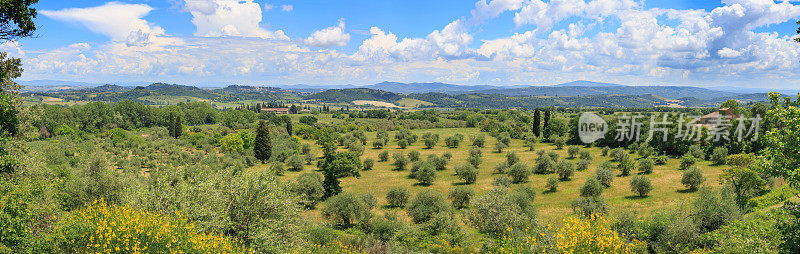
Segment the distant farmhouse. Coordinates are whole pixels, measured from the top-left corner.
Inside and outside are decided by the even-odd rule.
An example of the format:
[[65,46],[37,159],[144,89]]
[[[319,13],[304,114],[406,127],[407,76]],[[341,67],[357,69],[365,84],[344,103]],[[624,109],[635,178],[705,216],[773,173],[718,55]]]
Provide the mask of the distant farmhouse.
[[289,109],[287,108],[261,108],[260,112],[267,112],[279,114],[289,114]]

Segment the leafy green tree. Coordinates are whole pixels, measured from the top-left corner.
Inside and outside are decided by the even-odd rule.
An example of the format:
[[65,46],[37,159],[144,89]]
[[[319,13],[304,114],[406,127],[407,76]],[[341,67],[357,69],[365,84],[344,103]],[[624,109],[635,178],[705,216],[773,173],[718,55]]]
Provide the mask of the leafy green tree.
[[597,170],[595,174],[596,179],[597,178],[600,183],[606,187],[610,187],[613,181],[615,176],[613,170],[613,166],[609,164],[607,163],[600,166]]
[[441,193],[433,191],[427,190],[420,192],[407,208],[407,214],[411,217],[413,222],[418,223],[424,223],[428,221],[438,214],[441,213],[452,214],[452,206],[447,201]]
[[575,169],[574,170],[574,165],[571,161],[563,160],[556,164],[556,172],[559,176],[559,177],[562,181],[566,181],[570,179],[574,173]]
[[366,158],[363,162],[363,170],[365,171],[372,170],[374,166],[375,160],[371,158]]
[[511,167],[508,173],[508,175],[512,178],[512,182],[514,183],[518,183],[527,182],[531,174],[531,170],[523,163],[520,162],[513,165]]
[[534,115],[532,124],[531,128],[535,136],[539,137],[541,129],[540,130],[541,116],[541,110],[538,108],[537,107],[534,111]]
[[289,168],[289,170],[294,171],[302,171],[304,168],[304,159],[299,155],[295,154],[286,159],[286,163]]
[[460,186],[450,190],[449,197],[452,202],[454,207],[459,208],[464,208],[469,206],[470,201],[475,194],[475,192],[472,188],[464,186]]
[[654,161],[652,159],[648,158],[644,158],[639,161],[639,171],[645,173],[645,174],[649,174],[653,172],[654,165]]
[[547,182],[545,188],[550,192],[556,192],[558,188],[560,181],[557,176],[552,176],[547,179]]
[[224,151],[231,152],[241,152],[244,148],[244,142],[239,135],[235,133],[231,133],[223,137],[220,141],[220,146]]
[[749,199],[759,191],[763,189],[767,182],[763,179],[759,173],[760,169],[757,163],[756,158],[753,154],[739,154],[735,155],[729,156],[729,164],[731,167],[724,169],[720,179],[723,183],[727,183],[732,186],[736,201],[740,207],[744,207]]
[[473,184],[477,180],[478,172],[477,168],[476,168],[472,165],[468,163],[464,163],[455,167],[456,174],[459,178],[463,180],[467,184]]
[[724,147],[718,147],[713,150],[711,157],[711,160],[714,164],[719,165],[723,165],[727,163],[728,151],[728,149]]
[[410,162],[408,158],[404,153],[400,152],[401,153],[395,153],[393,156],[394,160],[393,165],[395,166],[395,170],[401,171],[406,169],[407,166]]
[[683,172],[681,183],[686,186],[688,190],[693,191],[697,190],[700,185],[706,180],[702,173],[700,169],[696,167],[692,167]]
[[579,154],[581,150],[580,147],[576,146],[569,146],[568,148],[568,152],[569,158],[575,158]]
[[324,179],[323,181],[323,185],[325,189],[325,197],[330,197],[338,194],[342,191],[339,178],[349,176],[361,177],[360,176],[361,161],[356,154],[348,152],[335,152],[331,153],[326,153],[323,158],[323,159],[318,162],[318,166],[323,172]]
[[630,183],[632,191],[637,194],[641,197],[646,197],[649,193],[653,188],[651,182],[646,176],[642,175],[637,175],[632,178]]
[[430,163],[424,162],[419,162],[419,168],[414,172],[412,172],[413,176],[420,184],[425,185],[432,185],[436,178],[436,173],[434,167]]
[[485,140],[486,142],[485,135],[482,133],[472,137],[472,145],[476,147],[483,148],[485,145]]
[[372,216],[367,206],[359,197],[354,194],[344,192],[346,193],[341,193],[330,198],[325,202],[325,206],[322,211],[322,214],[337,225],[346,228],[353,226],[356,223],[365,222]]
[[520,160],[518,156],[515,152],[511,152],[507,154],[506,155],[506,161],[507,165],[513,165],[519,162]]
[[321,200],[324,195],[325,191],[322,183],[323,179],[321,175],[317,173],[304,173],[297,178],[295,182],[291,187],[292,192],[299,194],[302,202],[307,208],[313,208],[317,201]]
[[629,155],[623,157],[622,161],[619,163],[618,167],[620,170],[622,176],[628,176],[634,170],[636,166],[633,158]]
[[272,149],[269,126],[268,127],[267,122],[262,120],[259,123],[257,130],[253,148],[254,150],[254,155],[258,160],[262,161],[262,163],[270,159],[271,155]]
[[483,233],[497,235],[504,233],[510,228],[524,228],[535,223],[536,213],[533,203],[533,198],[528,191],[514,190],[513,191],[508,188],[494,188],[481,195],[475,197],[470,203],[470,209],[464,213],[468,223]]
[[389,155],[388,151],[383,151],[378,155],[379,161],[383,162],[388,161]]
[[589,177],[581,188],[580,191],[580,196],[583,197],[600,197],[603,191],[603,188],[599,181],[594,177]]
[[386,199],[390,206],[395,207],[404,207],[410,198],[410,194],[407,188],[401,187],[395,187],[390,189],[387,193]]
[[697,159],[693,156],[688,154],[681,157],[681,162],[679,168],[680,170],[684,170],[689,168],[690,167],[695,165]]

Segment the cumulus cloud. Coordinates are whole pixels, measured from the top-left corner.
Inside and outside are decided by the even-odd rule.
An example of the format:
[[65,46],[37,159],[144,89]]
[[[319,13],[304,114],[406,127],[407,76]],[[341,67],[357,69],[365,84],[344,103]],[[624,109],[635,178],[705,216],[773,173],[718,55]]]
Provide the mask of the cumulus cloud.
[[337,25],[320,30],[315,31],[306,39],[304,40],[304,44],[316,47],[325,47],[344,46],[348,43],[350,39],[350,35],[344,31],[345,29],[345,24],[344,19],[340,19]]
[[282,5],[281,7],[283,11],[288,12],[292,11],[293,9],[293,5]]
[[116,2],[110,2],[101,6],[86,8],[72,8],[60,10],[41,10],[40,13],[45,16],[53,19],[81,24],[94,32],[106,35],[115,41],[122,41],[132,46],[146,44],[154,37],[164,35],[164,30],[160,27],[151,24],[142,18],[154,9],[146,4],[128,4]]
[[282,30],[273,31],[269,31],[259,26],[262,19],[262,10],[260,4],[256,3],[251,0],[185,0],[185,9],[193,15],[192,22],[196,27],[195,35],[203,37],[220,37],[225,36],[248,37],[255,37],[264,39],[289,40]]

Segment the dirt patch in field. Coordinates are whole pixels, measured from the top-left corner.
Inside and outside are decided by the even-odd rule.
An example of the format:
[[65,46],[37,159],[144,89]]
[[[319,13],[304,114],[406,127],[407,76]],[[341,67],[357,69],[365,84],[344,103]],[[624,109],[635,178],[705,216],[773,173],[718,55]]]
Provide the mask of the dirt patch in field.
[[395,108],[402,108],[393,103],[378,101],[360,100],[356,100],[352,102],[352,103],[356,105],[370,105],[382,107]]

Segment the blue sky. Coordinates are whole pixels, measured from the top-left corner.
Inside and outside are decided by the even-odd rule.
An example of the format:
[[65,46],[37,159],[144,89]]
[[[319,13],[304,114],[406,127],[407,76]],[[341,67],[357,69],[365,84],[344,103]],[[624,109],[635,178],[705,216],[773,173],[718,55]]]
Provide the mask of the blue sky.
[[396,1],[195,0],[85,1],[42,1],[36,5],[39,12],[37,37],[14,42],[2,42],[0,49],[23,59],[26,71],[22,80],[48,79],[100,83],[133,82],[167,82],[196,85],[370,84],[386,80],[404,82],[441,82],[469,85],[548,85],[580,79],[636,85],[674,85],[797,88],[800,49],[792,40],[795,36],[794,21],[800,19],[800,6],[793,3],[768,0],[684,1],[654,0],[566,0]]

